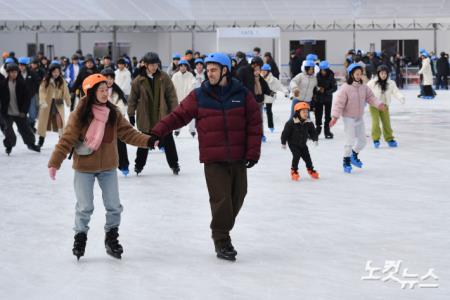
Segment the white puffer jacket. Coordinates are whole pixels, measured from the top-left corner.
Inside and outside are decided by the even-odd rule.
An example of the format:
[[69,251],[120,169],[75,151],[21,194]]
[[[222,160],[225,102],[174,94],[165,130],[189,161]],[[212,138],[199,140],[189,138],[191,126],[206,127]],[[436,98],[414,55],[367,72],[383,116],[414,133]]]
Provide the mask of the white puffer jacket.
[[120,99],[118,93],[112,91],[112,95],[109,97],[109,101],[118,107],[119,111],[121,112],[123,116],[126,116],[127,114],[127,107],[123,101],[124,100]]
[[299,89],[300,93],[299,97],[295,97],[296,98],[301,101],[307,102],[311,102],[313,95],[318,83],[317,81],[317,77],[314,75],[307,75],[304,73],[300,73],[293,78],[290,83],[291,97],[291,98],[294,97],[293,89]]
[[[271,74],[270,72],[266,78],[264,78],[268,84],[271,91],[276,92],[281,92],[285,94],[287,94],[287,88],[283,86],[279,80]],[[264,103],[272,103],[275,101],[276,97],[276,96],[273,97],[268,95],[264,95]]]
[[119,68],[115,72],[115,83],[121,88],[125,95],[130,95],[131,89],[131,84],[132,80],[131,78],[131,74],[129,70],[125,68],[122,72]]
[[195,83],[195,78],[191,72],[186,71],[184,74],[180,71],[177,71],[172,77],[172,81],[175,87],[179,103],[180,102],[194,89]]
[[400,101],[401,103],[405,103],[405,98],[403,94],[401,93],[397,87],[395,82],[392,80],[388,79],[387,84],[387,89],[384,93],[381,89],[381,86],[377,84],[378,80],[378,77],[376,77],[372,79],[367,83],[368,86],[372,91],[376,98],[380,100],[385,104],[389,106],[391,102],[391,98],[393,97]]
[[429,58],[426,58],[422,60],[422,67],[419,71],[418,73],[423,75],[423,85],[433,85],[433,77],[431,64]]

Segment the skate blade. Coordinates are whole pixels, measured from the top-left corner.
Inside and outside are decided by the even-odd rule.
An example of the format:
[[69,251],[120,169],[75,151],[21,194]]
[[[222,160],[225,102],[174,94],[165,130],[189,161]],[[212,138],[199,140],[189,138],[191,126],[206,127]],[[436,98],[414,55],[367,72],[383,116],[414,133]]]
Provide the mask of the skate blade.
[[234,256],[226,256],[218,254],[217,253],[217,258],[224,260],[231,261],[233,262],[236,261],[236,257]]
[[121,259],[122,258],[121,255],[123,254],[119,253],[121,254],[110,252],[111,251],[107,251],[107,254],[112,257],[117,259]]

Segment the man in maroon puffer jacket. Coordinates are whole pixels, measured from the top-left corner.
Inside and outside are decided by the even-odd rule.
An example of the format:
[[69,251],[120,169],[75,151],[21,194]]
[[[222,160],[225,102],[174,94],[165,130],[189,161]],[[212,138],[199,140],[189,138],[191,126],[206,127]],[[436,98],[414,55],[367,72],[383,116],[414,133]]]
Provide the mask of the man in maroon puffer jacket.
[[252,93],[248,90],[237,80],[231,78],[231,59],[223,53],[212,53],[205,59],[208,80],[203,82],[201,87],[194,90],[186,97],[174,111],[155,125],[151,132],[151,146],[158,146],[160,139],[174,130],[182,127],[189,123],[192,119],[196,119],[200,152],[200,162],[204,163],[205,175],[209,193],[212,216],[211,228],[217,257],[228,260],[234,261],[237,253],[231,242],[230,234],[247,192],[247,168],[253,167],[259,160],[261,148],[262,126],[261,114],[257,103]]

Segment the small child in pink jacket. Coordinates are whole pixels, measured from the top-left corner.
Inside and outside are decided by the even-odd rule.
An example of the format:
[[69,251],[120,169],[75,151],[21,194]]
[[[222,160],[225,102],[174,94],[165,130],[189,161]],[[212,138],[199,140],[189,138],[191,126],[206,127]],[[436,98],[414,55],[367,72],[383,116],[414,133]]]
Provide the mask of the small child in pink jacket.
[[362,80],[363,70],[361,65],[354,63],[347,68],[348,76],[347,83],[344,84],[337,93],[332,105],[330,127],[334,126],[339,118],[342,116],[344,123],[344,128],[346,137],[343,164],[344,172],[351,173],[352,165],[361,168],[363,164],[358,157],[359,152],[366,146],[366,140],[365,127],[363,118],[366,102],[384,112],[385,107],[383,103],[378,99],[374,95],[368,86],[364,85]]

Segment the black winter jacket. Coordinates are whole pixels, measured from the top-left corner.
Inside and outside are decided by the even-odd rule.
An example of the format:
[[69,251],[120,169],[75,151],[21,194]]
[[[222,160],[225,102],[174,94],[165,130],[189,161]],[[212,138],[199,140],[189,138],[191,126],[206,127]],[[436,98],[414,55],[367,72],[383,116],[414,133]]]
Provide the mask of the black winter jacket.
[[262,76],[259,77],[260,85],[261,85],[262,93],[261,95],[255,95],[255,78],[254,74],[253,69],[250,64],[246,66],[239,69],[238,70],[238,78],[247,89],[252,92],[255,98],[258,103],[262,103],[264,100],[264,95],[273,96],[274,92],[270,90],[270,88],[267,83]]
[[[316,95],[316,101],[320,103],[328,103],[332,101],[332,94],[337,90],[337,86],[335,78],[334,73],[332,70],[328,70],[327,75],[323,76],[320,71],[317,75],[318,87]],[[320,87],[324,88],[324,92],[322,94],[319,89]]]
[[[16,95],[18,104],[19,112],[25,115],[29,112],[30,104],[31,97],[26,85],[25,81],[19,72],[16,82]],[[10,102],[10,95],[8,83],[8,77],[2,81],[0,87],[0,91],[1,113],[6,116],[8,114],[8,110]]]
[[308,119],[309,120],[300,120],[294,117],[286,123],[283,131],[281,137],[281,144],[285,146],[286,142],[290,145],[288,146],[306,147],[308,138],[312,139],[314,141],[318,141],[318,137],[316,133],[315,127],[312,121]]

